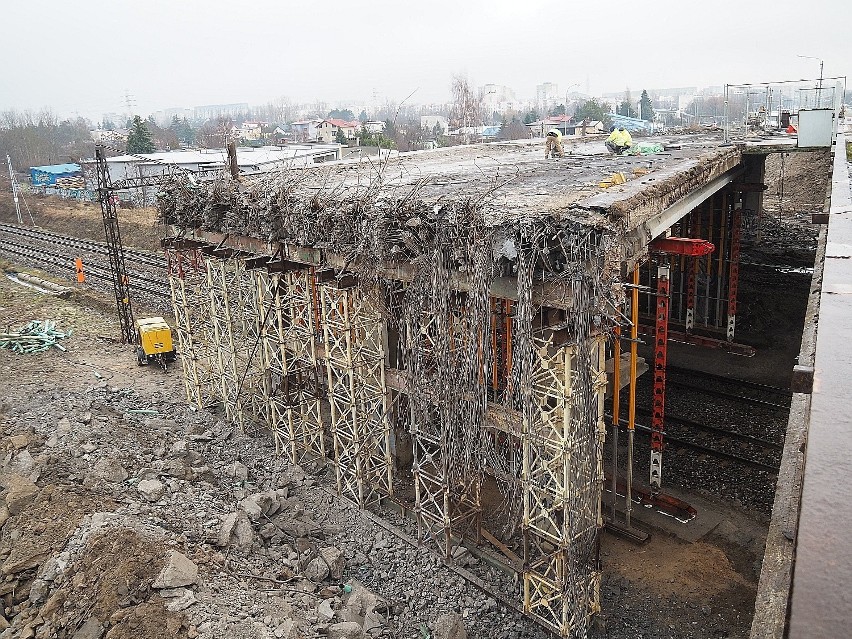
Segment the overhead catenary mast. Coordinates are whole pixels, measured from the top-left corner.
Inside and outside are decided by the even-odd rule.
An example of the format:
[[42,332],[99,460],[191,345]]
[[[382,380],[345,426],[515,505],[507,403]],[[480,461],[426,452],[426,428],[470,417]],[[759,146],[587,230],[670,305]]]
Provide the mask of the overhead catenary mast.
[[14,203],[17,216],[17,220],[19,224],[23,224],[21,213],[18,193],[19,189],[11,164],[10,156],[7,153],[7,161],[9,172]]

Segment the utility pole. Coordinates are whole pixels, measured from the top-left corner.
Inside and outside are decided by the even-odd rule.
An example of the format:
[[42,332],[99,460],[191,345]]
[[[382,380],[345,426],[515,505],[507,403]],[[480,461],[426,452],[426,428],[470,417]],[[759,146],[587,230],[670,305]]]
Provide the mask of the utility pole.
[[18,224],[23,224],[22,219],[19,201],[17,182],[11,164],[10,156],[7,153],[7,161],[9,172],[14,203],[17,216]]
[[821,96],[823,81],[823,76],[824,60],[818,57],[805,55],[797,54],[797,57],[816,60],[820,61],[820,71],[818,87],[817,92],[817,108],[821,108]]

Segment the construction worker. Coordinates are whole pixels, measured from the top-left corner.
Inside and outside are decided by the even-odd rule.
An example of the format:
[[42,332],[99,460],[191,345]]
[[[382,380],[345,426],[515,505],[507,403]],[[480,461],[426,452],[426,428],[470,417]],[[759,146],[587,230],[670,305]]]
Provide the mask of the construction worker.
[[610,130],[610,134],[605,143],[606,147],[613,153],[621,155],[625,151],[632,146],[632,138],[629,133],[623,126],[618,128],[613,126]]
[[562,143],[562,134],[558,129],[554,128],[549,130],[546,136],[545,160],[549,157],[557,157],[564,158],[564,153]]

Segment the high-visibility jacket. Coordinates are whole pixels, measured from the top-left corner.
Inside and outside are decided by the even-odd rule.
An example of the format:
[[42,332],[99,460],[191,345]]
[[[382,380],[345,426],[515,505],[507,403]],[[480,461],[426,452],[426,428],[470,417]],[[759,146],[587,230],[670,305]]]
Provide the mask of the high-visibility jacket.
[[548,131],[547,136],[557,137],[557,140],[561,139],[562,135],[560,131],[557,129],[553,128]]
[[618,146],[628,146],[632,145],[632,138],[627,130],[622,130],[616,129],[612,131],[607,139],[607,142],[611,142]]

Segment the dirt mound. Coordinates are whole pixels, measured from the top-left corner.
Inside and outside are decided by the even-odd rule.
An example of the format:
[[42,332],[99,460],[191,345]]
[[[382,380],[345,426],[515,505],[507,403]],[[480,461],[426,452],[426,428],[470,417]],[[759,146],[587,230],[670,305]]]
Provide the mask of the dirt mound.
[[41,489],[30,505],[17,515],[12,515],[3,527],[4,551],[8,552],[0,570],[5,575],[19,575],[41,564],[46,557],[62,548],[85,515],[107,505],[93,496],[73,487],[63,487],[50,485]]
[[87,542],[80,559],[71,567],[59,589],[52,594],[40,613],[57,637],[71,636],[86,623],[109,626],[105,636],[109,639],[158,639],[164,637],[186,637],[188,625],[184,615],[167,611],[162,598],[152,589],[152,585],[164,562],[166,553],[161,543],[145,538],[136,531],[129,529],[113,529],[96,533]]

